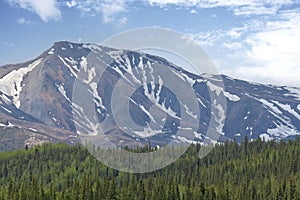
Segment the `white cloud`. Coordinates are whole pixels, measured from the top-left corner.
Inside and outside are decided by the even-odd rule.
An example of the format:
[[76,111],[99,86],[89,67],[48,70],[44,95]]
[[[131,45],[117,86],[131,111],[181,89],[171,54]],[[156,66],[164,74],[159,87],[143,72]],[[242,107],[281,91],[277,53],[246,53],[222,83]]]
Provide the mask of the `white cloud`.
[[102,5],[103,21],[106,23],[112,22],[114,20],[112,16],[115,14],[120,12],[124,12],[126,10],[125,3],[123,0],[106,0]]
[[149,4],[154,6],[155,5],[163,6],[168,5],[178,5],[191,6],[195,6],[197,5],[199,1],[197,0],[147,0],[145,1],[149,3]]
[[223,37],[223,35],[225,35],[223,30],[218,30],[214,31],[210,31],[202,32],[195,34],[190,34],[186,36],[189,37],[193,40],[197,41],[198,44],[202,46],[208,47],[209,46],[213,46],[220,41]]
[[281,6],[275,5],[271,5],[270,7],[266,7],[263,5],[248,5],[239,7],[233,9],[234,14],[238,16],[243,15],[249,16],[250,15],[272,15],[276,14],[276,13],[280,7]]
[[[157,6],[165,9],[169,5],[182,6],[192,8],[191,14],[195,14],[197,8],[207,8],[226,7],[230,10],[236,15],[251,15],[274,14],[284,5],[289,5],[294,3],[299,0],[142,0],[147,4],[153,6]],[[66,7],[71,8],[76,8],[80,10],[85,14],[91,15],[93,16],[97,13],[102,13],[104,22],[107,23],[114,21],[114,16],[120,13],[127,11],[128,4],[139,0],[69,0],[64,3]],[[13,4],[18,5],[22,8],[36,13],[40,16],[43,21],[56,20],[61,19],[61,13],[57,5],[57,0],[6,0]]]
[[[226,42],[223,41],[223,46],[233,51],[232,60],[224,60],[223,63],[227,62],[230,64],[234,63],[239,66],[228,66],[223,69],[223,72],[241,78],[267,83],[273,83],[283,85],[287,84],[300,86],[300,81],[299,77],[300,71],[300,53],[299,48],[300,42],[300,14],[299,10],[290,10],[277,13],[279,14],[267,20],[267,18],[260,21],[255,20],[245,23],[244,28],[245,31],[242,31],[242,35],[244,39],[239,41],[239,43],[235,43],[232,39],[228,38]],[[240,45],[242,46],[234,51],[234,47],[239,47]],[[253,24],[253,27],[248,25]],[[221,39],[226,40],[226,37]]]
[[236,42],[233,42],[229,43],[223,43],[223,46],[231,50],[237,50],[242,48],[242,43]]
[[246,21],[239,27],[235,27],[227,30],[219,29],[195,34],[190,36],[206,49],[217,65],[220,72],[239,78],[266,83],[271,83],[283,85],[295,85],[300,86],[300,53],[299,48],[300,42],[300,9],[280,11],[275,16],[266,16],[253,19]]
[[27,25],[32,24],[34,23],[30,20],[23,18],[19,18],[17,21],[18,24],[26,24]]
[[235,28],[233,29],[232,29],[228,31],[227,32],[226,34],[230,37],[235,39],[240,37],[242,33],[241,31],[243,30],[236,28]]
[[125,0],[84,0],[86,1],[78,0],[74,0],[66,2],[66,6],[70,8],[76,8],[80,10],[84,15],[94,15],[98,13],[102,13],[103,17],[103,22],[105,23],[109,23],[114,21],[114,16],[118,14],[126,11],[126,6],[128,2]]
[[71,1],[66,2],[66,6],[70,8],[75,7],[77,4],[77,2],[73,0]]
[[[155,6],[167,10],[169,5],[173,5],[181,7],[186,7],[191,8],[190,14],[194,14],[197,13],[197,8],[207,8],[226,7],[230,10],[236,15],[254,15],[271,14],[275,14],[282,5],[288,5],[293,3],[293,0],[233,0],[142,0],[146,5]],[[70,0],[64,4],[69,8],[76,8],[82,11],[83,14],[94,15],[97,13],[102,13],[104,22],[107,23],[113,22],[116,15],[127,11],[128,4],[139,0],[84,0],[86,1],[78,0]]]
[[124,18],[119,19],[119,23],[122,25],[126,24],[128,20],[126,17],[122,17]]
[[193,9],[189,12],[192,14],[196,14],[198,12],[194,9]]
[[247,61],[243,67],[239,67],[238,71],[244,75],[250,76],[253,78],[259,74],[261,80],[269,80],[274,83],[282,84],[283,83],[300,85],[300,81],[299,77],[300,73],[300,53],[299,48],[300,42],[300,15],[298,11],[291,13],[282,13],[279,20],[266,22],[265,28],[248,36],[245,41],[250,47],[245,53],[245,57]]
[[254,15],[271,14],[275,14],[281,6],[285,5],[289,5],[298,2],[297,0],[242,0],[143,0],[154,6],[164,6],[173,5],[189,7],[207,8],[228,7],[229,10],[232,10],[235,15]]
[[61,18],[61,13],[58,7],[57,8],[57,4],[56,0],[9,0],[7,1],[13,5],[17,5],[21,7],[23,9],[25,9],[31,12],[33,12],[39,15],[42,20],[46,22],[50,20],[57,20]]

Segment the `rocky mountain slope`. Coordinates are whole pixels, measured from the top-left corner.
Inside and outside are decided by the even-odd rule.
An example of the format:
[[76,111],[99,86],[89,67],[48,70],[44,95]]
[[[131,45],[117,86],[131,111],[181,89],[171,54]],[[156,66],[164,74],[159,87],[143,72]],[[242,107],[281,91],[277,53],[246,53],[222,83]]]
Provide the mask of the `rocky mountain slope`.
[[[286,139],[300,135],[300,88],[259,84],[230,78],[231,77],[204,74],[196,75],[188,72],[163,58],[135,51],[121,50],[90,44],[78,44],[67,42],[57,42],[49,49],[33,60],[21,64],[0,66],[0,143],[3,148],[9,146],[19,147],[49,141],[63,141],[69,143],[74,143],[80,141],[78,135],[96,135],[100,133],[112,142],[118,145],[131,145],[151,143],[162,146],[172,141],[179,143],[189,143],[196,141],[203,143],[213,143],[221,141],[235,139],[240,142],[246,136],[250,139],[262,138],[266,140],[273,139]],[[11,145],[6,145],[9,140]],[[13,145],[17,137],[16,145]]]

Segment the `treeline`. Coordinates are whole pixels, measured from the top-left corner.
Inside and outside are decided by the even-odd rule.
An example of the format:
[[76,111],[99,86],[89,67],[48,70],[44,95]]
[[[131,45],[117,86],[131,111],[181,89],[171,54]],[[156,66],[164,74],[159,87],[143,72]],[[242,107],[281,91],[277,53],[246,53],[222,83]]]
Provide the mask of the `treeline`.
[[140,200],[183,199],[189,200],[196,199],[218,199],[222,200],[231,199],[289,199],[300,199],[300,138],[293,141],[269,142],[258,140],[250,142],[246,139],[240,144],[229,142],[216,146],[204,159],[199,159],[198,154],[201,145],[192,145],[184,155],[173,164],[163,169],[151,173],[141,174],[132,174],[122,172],[106,167],[90,155],[88,151],[80,145],[70,146],[63,144],[46,144],[34,148],[0,153],[0,199],[65,199],[101,199]]

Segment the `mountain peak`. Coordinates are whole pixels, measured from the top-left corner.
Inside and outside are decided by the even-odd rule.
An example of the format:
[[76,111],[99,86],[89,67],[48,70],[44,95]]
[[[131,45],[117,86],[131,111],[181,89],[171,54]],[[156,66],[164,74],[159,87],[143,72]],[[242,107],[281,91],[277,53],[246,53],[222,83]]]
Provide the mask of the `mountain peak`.
[[69,49],[78,48],[83,46],[83,43],[75,43],[67,41],[57,41],[59,42],[55,42],[50,49],[61,50],[67,50]]
[[[175,132],[180,130],[189,132],[190,127],[181,127],[177,122],[183,116],[193,120],[199,118],[199,125],[193,131],[194,140],[200,142],[209,141],[213,143],[231,138],[241,142],[245,135],[252,140],[257,138],[274,139],[283,139],[288,137],[300,135],[300,89],[262,85],[222,76],[225,88],[222,88],[214,76],[209,74],[196,75],[188,72],[161,57],[136,51],[116,49],[94,44],[77,43],[66,41],[57,41],[40,56],[28,62],[10,66],[0,72],[0,128],[10,128],[12,124],[27,130],[36,130],[50,138],[72,142],[77,133],[85,134],[87,130],[94,130],[94,119],[98,120],[106,129],[115,144],[123,145],[122,141],[130,141],[130,145],[143,144],[151,139],[151,144],[165,146],[164,142],[175,140],[179,142],[192,142],[193,138],[176,137]],[[123,124],[123,130],[113,124],[112,103],[112,97],[116,83],[120,84],[123,82],[129,83],[130,90],[135,91],[130,98],[129,106],[130,116],[123,116],[119,119],[127,119],[131,117],[134,123],[139,125],[138,129],[129,130],[127,124]],[[96,109],[96,117],[85,118],[90,115],[80,103],[73,102],[74,82],[79,80],[84,89],[79,95],[87,98]],[[196,103],[179,101],[174,93],[167,88],[174,84],[180,85],[174,92],[183,91],[183,87],[191,87],[195,93]],[[211,129],[221,138],[210,138],[205,135],[211,122],[215,125]],[[152,115],[152,106],[156,106],[161,115]],[[224,99],[228,105],[222,106],[218,101]],[[161,73],[161,66],[166,68],[169,73]],[[201,110],[200,114],[196,113],[195,107]],[[218,98],[213,102],[211,94]],[[130,131],[130,135],[126,132],[121,130]],[[78,71],[82,72],[79,78]]]
[[83,45],[83,43],[79,43],[67,41],[66,40],[64,41],[58,41],[54,42],[53,46],[59,46],[72,45],[76,45],[74,46],[79,45]]

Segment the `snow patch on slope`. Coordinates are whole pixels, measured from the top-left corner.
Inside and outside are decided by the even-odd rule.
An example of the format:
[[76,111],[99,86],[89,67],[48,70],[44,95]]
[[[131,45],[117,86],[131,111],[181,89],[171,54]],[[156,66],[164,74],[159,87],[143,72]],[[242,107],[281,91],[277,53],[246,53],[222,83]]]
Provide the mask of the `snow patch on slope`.
[[82,68],[86,73],[88,68],[87,65],[87,61],[86,57],[81,57],[81,58],[80,64]]
[[49,55],[53,55],[54,54],[54,50],[56,49],[52,48],[48,53]]
[[300,132],[294,128],[289,127],[284,125],[277,125],[277,127],[272,129],[268,129],[267,132],[268,133],[272,136],[270,137],[279,138],[283,138],[294,135],[300,135]]
[[236,95],[232,94],[228,92],[223,91],[224,96],[228,98],[230,101],[234,101],[235,102],[241,100],[239,99],[241,98]]
[[218,124],[216,128],[216,129],[218,132],[219,133],[223,135],[225,135],[225,132],[224,134],[223,129],[225,121],[225,112],[223,108],[220,104],[217,105],[214,103],[215,108],[218,110],[218,116],[215,116],[215,119]]
[[209,81],[207,81],[207,85],[211,91],[213,91],[219,96],[223,90],[222,88],[213,84]]
[[94,67],[89,68],[87,59],[84,57],[82,57],[81,60],[80,64],[82,68],[86,74],[86,79],[83,79],[83,82],[87,84],[89,87],[89,92],[93,95],[94,99],[94,103],[95,103],[97,107],[101,107],[101,108],[105,109],[104,105],[102,103],[102,99],[99,95],[97,89],[97,85],[98,83],[94,80],[97,74],[96,73],[96,68]]
[[265,134],[260,134],[259,136],[262,140],[267,141],[271,141],[273,139],[269,134],[263,133]]
[[1,105],[0,106],[3,110],[4,110],[9,113],[12,113],[12,111],[8,109]]
[[292,109],[290,105],[287,104],[283,104],[279,102],[275,101],[272,101],[275,103],[284,110],[288,112],[294,116],[299,120],[300,120],[300,116],[296,111]]
[[[160,105],[159,101],[159,97],[162,90],[163,82],[163,81],[159,75],[158,78],[158,87],[159,87],[157,91],[154,90],[155,86],[154,79],[155,81],[155,79],[152,72],[154,71],[150,62],[147,62],[147,64],[143,65],[142,60],[141,58],[138,67],[142,69],[142,79],[144,91],[144,95],[161,110],[166,113],[170,116],[177,119],[180,119],[180,117],[176,115],[178,114],[172,110],[171,107],[166,108],[168,107],[165,104],[165,99]],[[147,84],[148,82],[151,86],[152,90],[148,91],[148,86]],[[148,72],[149,70],[150,77],[147,76],[146,72]]]
[[58,90],[63,97],[64,95],[64,97],[67,101],[71,102],[67,95],[66,91],[61,83],[60,85],[56,84],[55,84]]
[[0,79],[0,91],[1,91],[6,94],[13,97],[13,101],[17,108],[21,107],[20,106],[20,101],[19,96],[20,98],[20,92],[22,91],[23,85],[21,85],[24,76],[34,69],[35,67],[41,63],[42,59],[43,58],[39,59],[30,64],[26,67],[21,68],[17,70],[14,70],[9,73]]
[[[76,65],[79,63],[75,60],[73,59],[75,58],[69,57],[70,58],[66,57],[64,59],[72,65]],[[79,70],[77,69],[76,69],[77,71]]]
[[147,108],[144,107],[144,105],[136,103],[133,99],[130,99],[130,101],[140,108],[150,119],[152,122],[156,123],[156,121],[149,111],[145,109]]
[[83,44],[83,46],[81,47],[89,49],[94,52],[101,52],[102,50],[103,49],[99,46],[94,44]]
[[[73,70],[76,70],[78,73],[78,69],[70,66],[71,65],[67,64],[65,60],[60,56],[58,56],[59,58],[69,70],[71,72],[71,76],[77,78],[77,73]],[[71,60],[68,62],[73,62]]]
[[105,53],[115,60],[118,60],[120,58],[120,54],[121,56],[124,52],[124,50],[110,50],[112,51],[107,51],[109,52]]
[[238,96],[225,91],[224,90],[223,88],[214,84],[209,81],[207,81],[207,85],[211,91],[213,91],[219,96],[221,93],[231,101],[234,101],[235,102],[240,100],[240,96],[239,98]]
[[0,95],[0,98],[2,102],[3,104],[3,102],[8,105],[12,103],[8,96],[7,95],[3,93],[3,94]]
[[290,97],[292,97],[290,96],[297,98],[295,99],[300,100],[300,88],[294,87],[285,87],[285,89],[287,89],[289,91],[291,92],[283,95]]
[[189,109],[187,105],[182,105],[184,108],[186,112],[186,114],[187,114],[192,117],[192,118],[197,119],[198,115],[193,113],[193,111],[189,110]]
[[76,125],[77,130],[77,134],[87,134],[93,136],[98,135],[99,131],[100,129],[101,131],[101,127],[99,123],[95,122],[94,121],[93,119],[89,119],[85,113],[82,107],[74,103],[72,103],[73,108],[73,112],[74,122]]
[[192,144],[194,141],[192,140],[190,140],[184,137],[180,136],[178,136],[178,138],[181,142],[186,143]]
[[146,127],[145,126],[143,131],[131,131],[135,134],[142,138],[145,138],[153,136],[159,134],[163,133],[162,132],[161,130],[156,130],[152,129],[148,124]]
[[275,106],[274,103],[268,102],[267,100],[263,99],[258,99],[264,106],[271,109],[275,114],[282,115],[282,112],[278,109],[279,108]]
[[[280,109],[284,110],[292,115],[299,120],[300,120],[300,114],[293,109],[292,108],[291,106],[287,104],[283,104],[277,101],[268,102],[267,100],[263,99],[259,99],[259,100],[265,107],[270,109],[270,112],[274,114],[274,116],[275,116],[283,121],[288,124],[290,123],[290,119],[286,116],[284,115]],[[297,109],[299,110],[300,105],[298,105]]]

